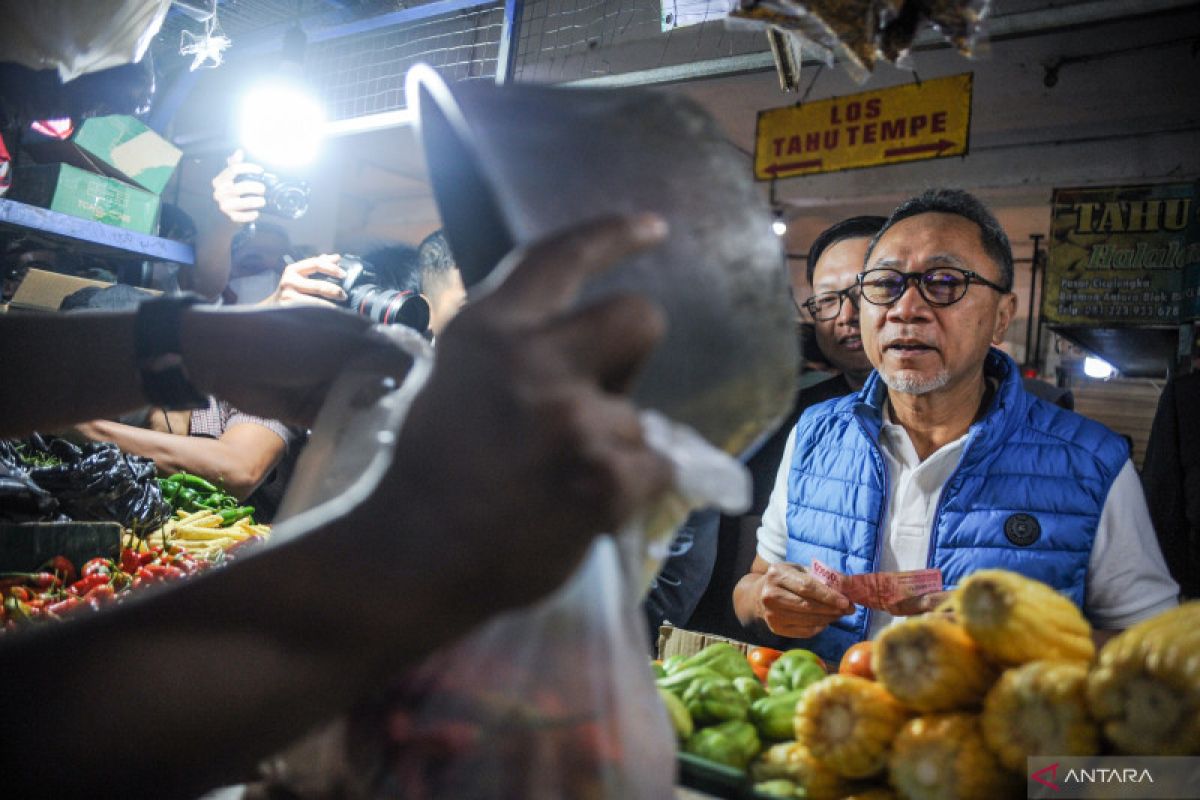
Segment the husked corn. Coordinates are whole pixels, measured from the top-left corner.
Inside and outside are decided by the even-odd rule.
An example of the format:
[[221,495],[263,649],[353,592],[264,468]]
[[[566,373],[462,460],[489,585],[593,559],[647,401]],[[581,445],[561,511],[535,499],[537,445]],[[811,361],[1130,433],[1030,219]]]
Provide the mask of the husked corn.
[[1122,753],[1137,755],[1200,755],[1200,601],[1192,601],[1131,627],[1105,645],[1087,682],[1087,698],[1092,715],[1099,721],[1104,736]]
[[901,703],[920,712],[945,711],[978,707],[997,675],[995,668],[984,660],[977,646],[961,625],[943,616],[923,616],[900,621],[883,630],[872,649],[872,668],[878,680]]
[[796,740],[805,745],[817,760],[842,776],[849,778],[868,778],[885,770],[892,740],[907,718],[907,712],[885,688],[876,682],[854,676],[833,675],[810,686],[798,704],[795,721]]
[[1077,662],[1035,661],[1006,671],[986,697],[981,720],[984,739],[1005,768],[1019,772],[1024,769],[1027,757],[1038,755],[1084,756],[1098,754],[1100,749],[1099,728],[1087,709],[1086,692],[1088,671],[1086,666]]
[[889,763],[889,780],[900,796],[909,800],[998,800],[1020,795],[1021,780],[1014,774],[1006,772],[985,744],[975,715],[963,713],[923,716],[912,720],[897,735]]
[[1006,570],[981,570],[966,578],[954,594],[954,609],[966,630],[988,657],[1003,665],[1017,665],[1036,660],[1050,660],[1090,662],[1095,654],[1090,625],[1073,602],[1046,584]]

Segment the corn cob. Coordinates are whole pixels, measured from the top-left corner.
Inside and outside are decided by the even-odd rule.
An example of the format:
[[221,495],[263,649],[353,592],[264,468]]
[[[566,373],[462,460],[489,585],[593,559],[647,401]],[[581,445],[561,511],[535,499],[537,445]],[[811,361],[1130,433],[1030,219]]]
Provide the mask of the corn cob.
[[1045,584],[1005,570],[982,570],[965,579],[954,595],[954,609],[967,631],[987,656],[1004,665],[1017,665],[1036,660],[1091,661],[1095,652],[1090,626],[1074,602]]
[[985,745],[976,716],[965,712],[918,717],[904,726],[896,738],[889,765],[889,780],[900,796],[909,800],[989,800],[1019,796],[1020,781],[1016,775],[1006,772]]
[[751,774],[755,782],[759,782],[781,778],[789,780],[801,786],[810,800],[840,800],[862,785],[842,777],[815,759],[803,744],[796,742],[786,742],[769,747],[751,767]]
[[898,701],[878,683],[854,676],[834,675],[810,686],[798,704],[795,721],[796,740],[807,746],[814,758],[840,775],[850,778],[867,778],[880,772],[886,767],[889,748],[896,733],[906,720],[907,714]]
[[1087,667],[1077,662],[1035,661],[1007,671],[986,697],[981,722],[984,739],[1005,768],[1019,772],[1025,768],[1027,757],[1037,755],[1085,756],[1099,754],[1099,728],[1088,712],[1086,699]]
[[1137,624],[1107,643],[1100,653],[1098,664],[1088,677],[1087,696],[1092,715],[1100,722],[1104,736],[1121,752],[1138,755],[1200,755],[1200,601],[1193,601]]
[[901,621],[886,628],[876,640],[872,654],[872,667],[877,679],[901,703],[920,712],[945,711],[977,707],[996,678],[996,670],[985,661],[974,642],[959,624],[942,616],[924,616]]

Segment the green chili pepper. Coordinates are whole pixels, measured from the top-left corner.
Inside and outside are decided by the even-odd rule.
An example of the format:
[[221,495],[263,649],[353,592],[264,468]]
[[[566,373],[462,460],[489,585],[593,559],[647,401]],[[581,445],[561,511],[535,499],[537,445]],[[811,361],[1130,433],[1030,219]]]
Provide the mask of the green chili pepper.
[[185,485],[196,490],[209,494],[220,491],[217,487],[202,477],[184,472],[179,472],[175,476],[183,476],[178,480]]
[[221,527],[227,527],[243,517],[248,517],[254,513],[255,507],[247,506],[231,509],[227,509],[220,512]]

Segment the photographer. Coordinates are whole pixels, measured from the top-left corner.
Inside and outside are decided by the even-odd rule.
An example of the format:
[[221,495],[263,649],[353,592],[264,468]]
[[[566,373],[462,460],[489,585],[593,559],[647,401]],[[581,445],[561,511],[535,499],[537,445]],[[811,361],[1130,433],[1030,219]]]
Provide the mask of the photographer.
[[[146,409],[144,419],[132,420],[95,419],[75,424],[75,433],[91,441],[115,443],[122,451],[152,460],[161,474],[185,472],[203,477],[254,508],[260,521],[270,522],[278,508],[306,435],[303,429],[290,427],[276,420],[246,414],[219,398],[208,396],[208,407],[190,410],[170,411],[155,407]],[[105,289],[87,288],[66,297],[60,307],[61,312],[132,310],[153,296],[119,283]]]
[[[191,273],[190,284],[182,287],[212,299],[222,298],[226,304],[247,305],[263,301],[276,291],[292,245],[285,230],[277,225],[260,221],[261,211],[266,205],[267,186],[255,177],[265,173],[261,166],[246,161],[239,149],[227,159],[227,166],[212,181],[214,200],[220,213],[213,215],[212,223],[203,229],[197,239],[195,270]],[[242,227],[254,223],[253,230]]]

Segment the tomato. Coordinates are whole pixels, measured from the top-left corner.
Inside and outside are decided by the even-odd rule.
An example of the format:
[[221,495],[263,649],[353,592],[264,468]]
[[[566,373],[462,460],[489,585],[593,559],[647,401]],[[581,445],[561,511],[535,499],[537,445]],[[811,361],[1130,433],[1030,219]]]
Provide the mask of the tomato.
[[747,654],[747,659],[755,675],[760,681],[765,683],[770,667],[783,653],[779,650],[766,647],[752,647]]
[[871,665],[872,647],[872,642],[868,640],[857,643],[850,647],[843,656],[838,669],[839,674],[859,676],[871,680],[875,680],[875,675]]

